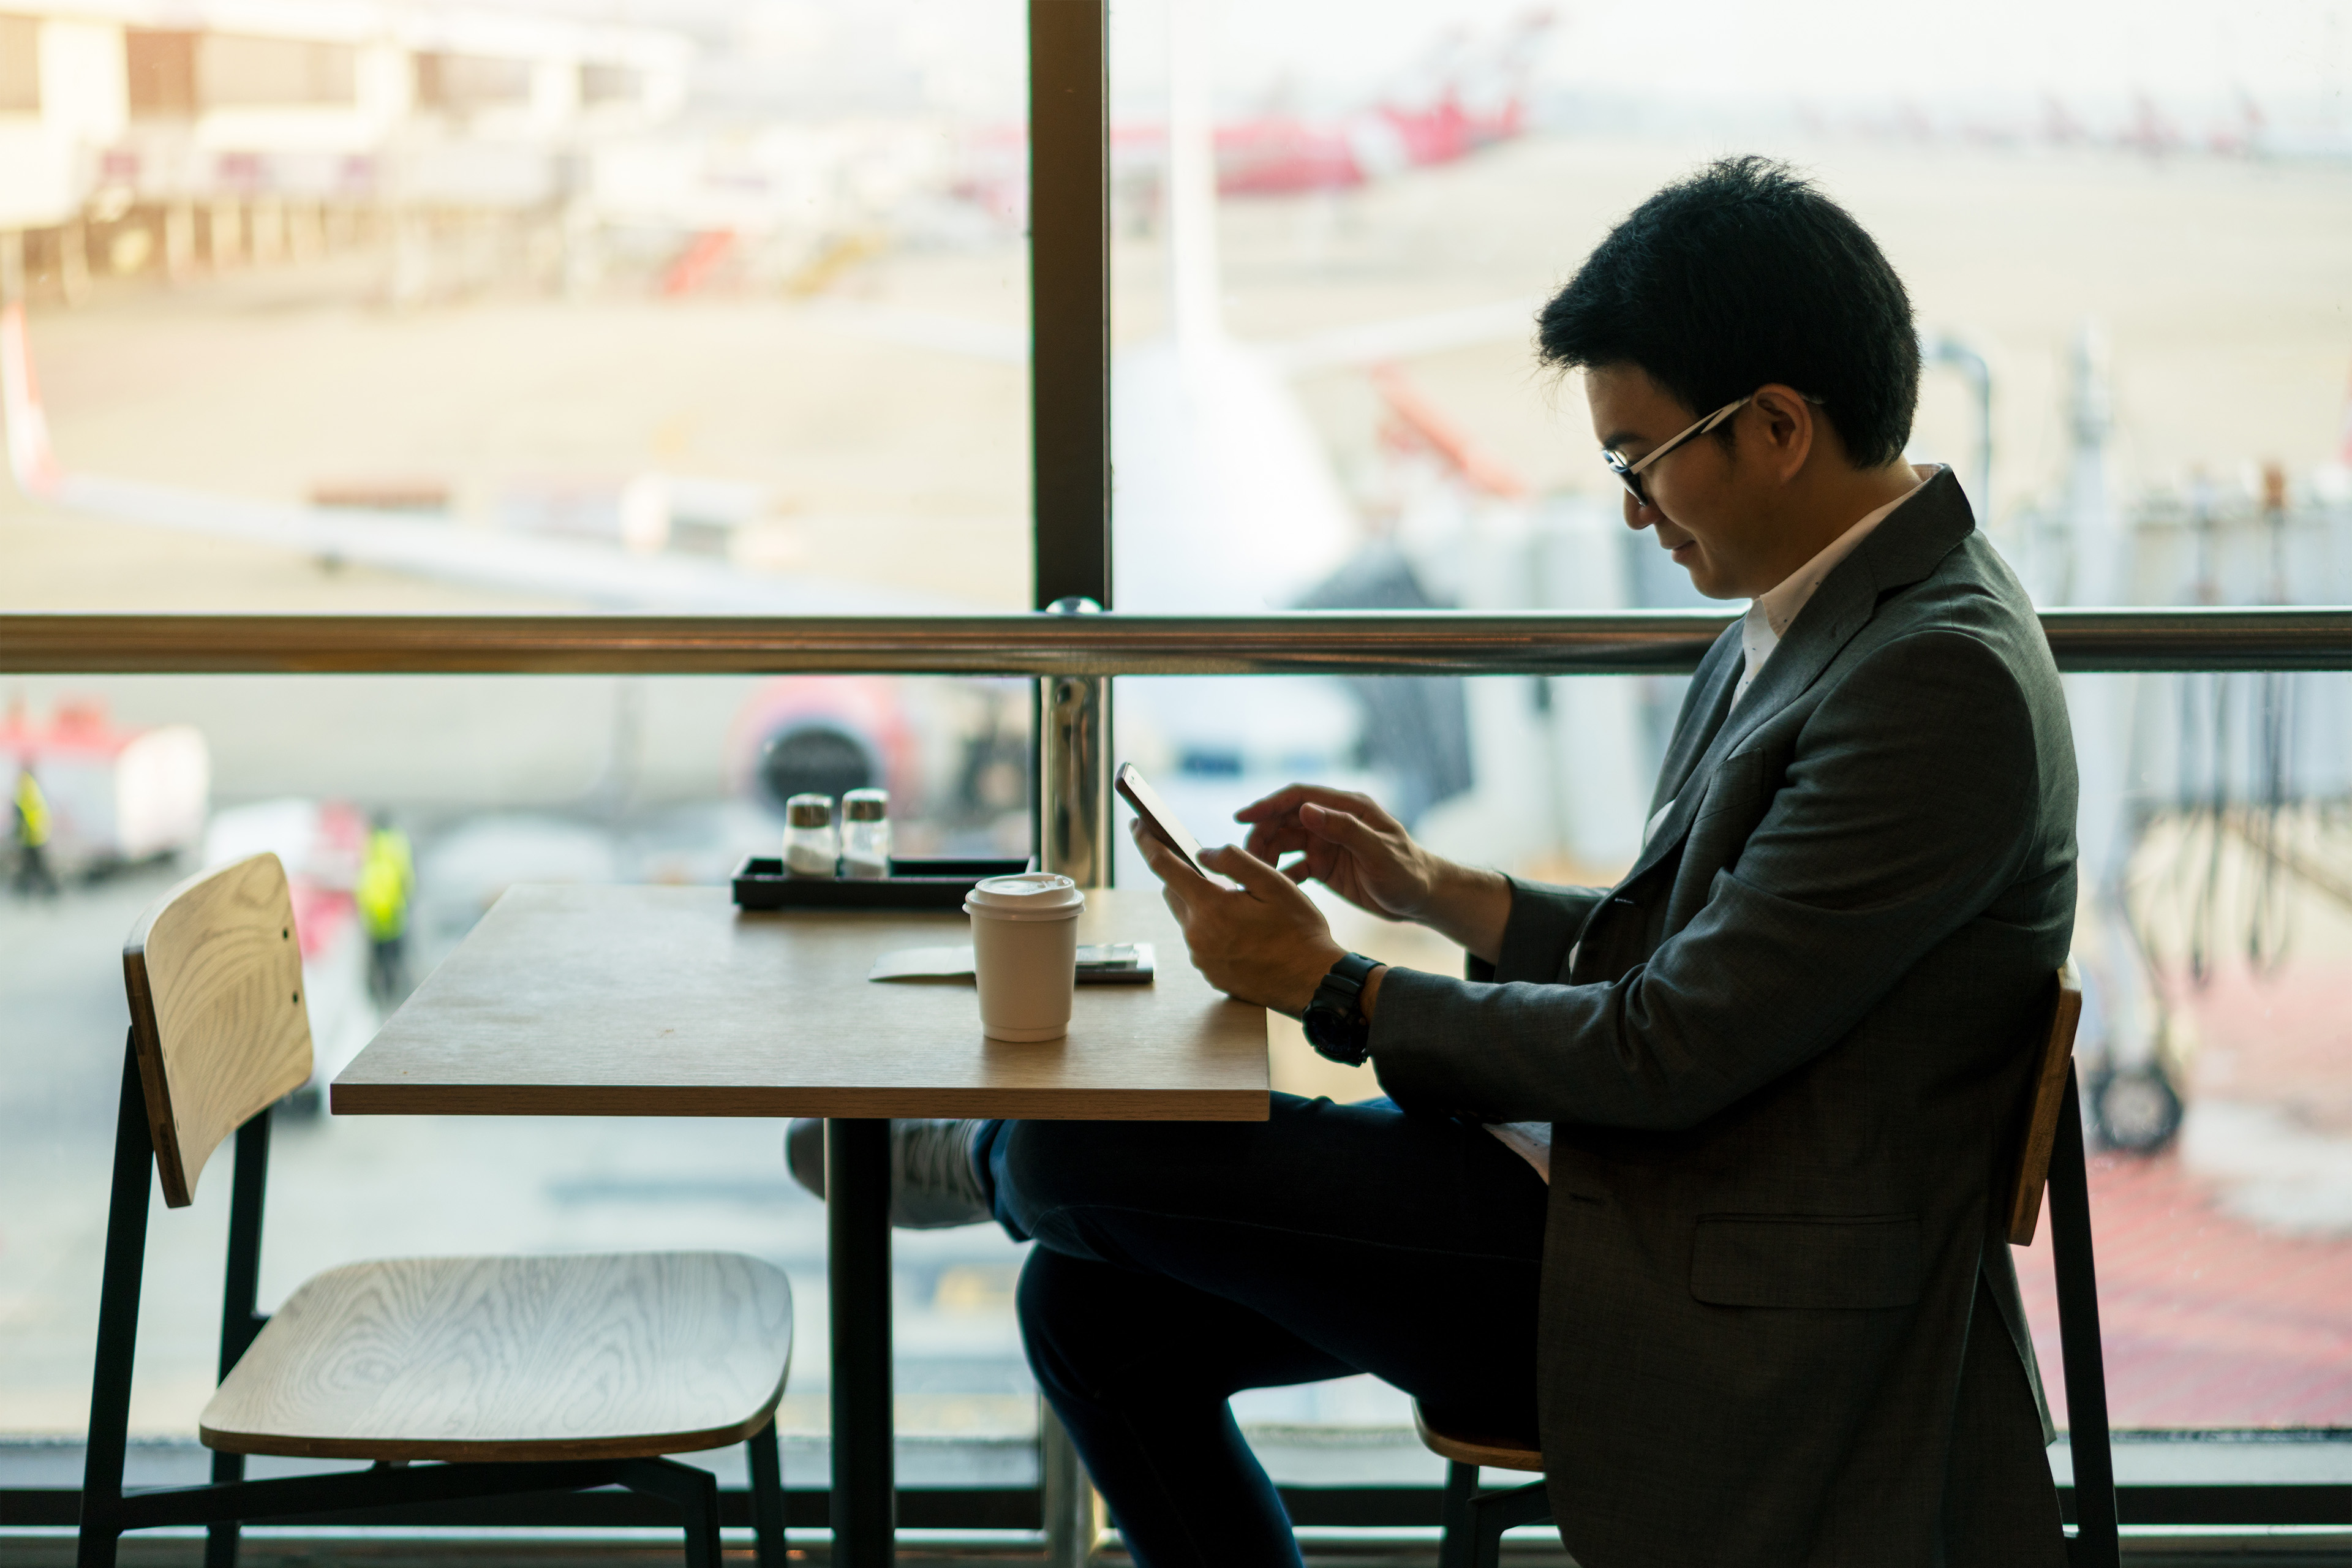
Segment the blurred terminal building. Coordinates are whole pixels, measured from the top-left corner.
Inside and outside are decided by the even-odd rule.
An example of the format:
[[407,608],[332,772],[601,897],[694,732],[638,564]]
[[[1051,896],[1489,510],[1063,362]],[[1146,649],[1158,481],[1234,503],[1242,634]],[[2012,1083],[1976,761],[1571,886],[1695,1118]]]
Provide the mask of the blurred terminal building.
[[455,221],[525,218],[551,225],[560,258],[562,223],[590,188],[596,146],[662,124],[680,109],[691,42],[678,34],[497,11],[352,0],[28,0],[0,18],[0,289],[17,298],[28,268],[55,278],[70,300],[95,268],[176,273],[202,261],[299,259],[374,225],[423,230]]

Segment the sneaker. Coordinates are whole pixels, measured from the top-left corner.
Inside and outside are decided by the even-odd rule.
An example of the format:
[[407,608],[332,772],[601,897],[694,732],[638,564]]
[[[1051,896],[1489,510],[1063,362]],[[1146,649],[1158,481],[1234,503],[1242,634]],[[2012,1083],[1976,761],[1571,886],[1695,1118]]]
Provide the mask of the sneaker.
[[[915,1229],[942,1228],[984,1222],[994,1217],[973,1167],[972,1152],[982,1121],[950,1119],[911,1119],[892,1121],[890,1144],[891,1184],[890,1222],[895,1227]],[[785,1162],[793,1180],[822,1200],[825,1194],[824,1121],[803,1117],[791,1121],[784,1142]]]

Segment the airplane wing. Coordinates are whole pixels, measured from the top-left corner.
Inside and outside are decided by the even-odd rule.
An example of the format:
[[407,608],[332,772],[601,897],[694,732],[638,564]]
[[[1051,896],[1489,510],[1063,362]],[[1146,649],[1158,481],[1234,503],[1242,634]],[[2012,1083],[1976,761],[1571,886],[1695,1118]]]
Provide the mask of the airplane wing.
[[24,494],[79,512],[148,527],[272,545],[325,560],[376,567],[474,587],[581,601],[604,608],[776,616],[960,613],[972,607],[955,601],[814,577],[770,578],[736,571],[721,563],[658,552],[640,552],[589,542],[471,528],[397,511],[320,507],[216,494],[150,482],[67,471],[55,460],[31,361],[21,303],[0,309],[0,414],[5,420],[10,472]]
[[465,527],[407,514],[267,502],[107,477],[66,473],[41,495],[68,509],[125,522],[273,545],[324,560],[376,567],[474,587],[582,601],[604,608],[776,616],[959,613],[970,605],[819,578],[761,578],[712,562],[662,552],[635,552],[594,543]]

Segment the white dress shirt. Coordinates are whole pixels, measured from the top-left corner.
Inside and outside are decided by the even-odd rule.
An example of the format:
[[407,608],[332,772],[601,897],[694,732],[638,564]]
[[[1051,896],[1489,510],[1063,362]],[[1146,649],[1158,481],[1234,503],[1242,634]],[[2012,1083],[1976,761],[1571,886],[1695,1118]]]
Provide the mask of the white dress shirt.
[[[1788,577],[1753,600],[1740,626],[1744,667],[1727,713],[1737,710],[1748,689],[1821,584],[1884,520],[1940,470],[1940,466],[1914,466],[1918,485],[1862,518]],[[1525,1159],[1549,1183],[1551,1123],[1540,1121],[1488,1124],[1487,1131]],[[1647,821],[1643,837],[1644,847],[1677,803],[1670,799]]]

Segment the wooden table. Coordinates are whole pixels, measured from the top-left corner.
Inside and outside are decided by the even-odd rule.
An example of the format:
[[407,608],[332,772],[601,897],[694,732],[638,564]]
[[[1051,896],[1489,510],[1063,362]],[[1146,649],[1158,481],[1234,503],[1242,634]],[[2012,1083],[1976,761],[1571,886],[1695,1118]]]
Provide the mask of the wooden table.
[[737,911],[723,889],[520,886],[509,890],[331,1086],[336,1114],[826,1117],[833,1375],[833,1515],[835,1563],[859,1568],[892,1561],[894,1517],[887,1118],[937,1115],[1083,1120],[1255,1121],[1268,1116],[1265,1014],[1215,994],[1186,961],[1181,939],[1156,890],[1090,891],[1080,942],[1155,942],[1160,967],[1154,984],[1081,987],[1066,1039],[1019,1045],[984,1039],[970,984],[866,982],[872,959],[889,949],[959,942],[968,922],[960,913]]

